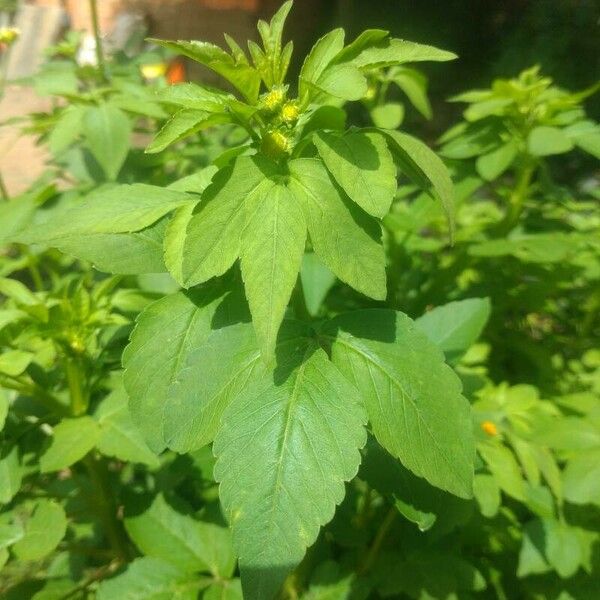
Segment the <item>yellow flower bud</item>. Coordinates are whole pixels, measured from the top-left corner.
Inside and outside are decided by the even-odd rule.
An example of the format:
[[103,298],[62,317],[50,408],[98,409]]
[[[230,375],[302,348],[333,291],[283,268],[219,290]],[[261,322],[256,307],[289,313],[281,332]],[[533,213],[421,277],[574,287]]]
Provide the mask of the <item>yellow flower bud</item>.
[[276,110],[282,103],[285,99],[285,88],[279,87],[274,87],[267,93],[262,97],[262,103],[265,108],[270,111]]
[[261,149],[263,153],[271,158],[278,159],[291,151],[291,140],[279,131],[271,131],[264,135],[261,145]]
[[163,62],[161,63],[154,63],[142,65],[140,68],[142,74],[145,79],[149,80],[156,79],[159,77],[164,76],[167,70],[167,64]]
[[281,111],[281,116],[282,120],[286,123],[293,123],[297,121],[299,114],[299,110],[295,102],[287,102],[283,107]]

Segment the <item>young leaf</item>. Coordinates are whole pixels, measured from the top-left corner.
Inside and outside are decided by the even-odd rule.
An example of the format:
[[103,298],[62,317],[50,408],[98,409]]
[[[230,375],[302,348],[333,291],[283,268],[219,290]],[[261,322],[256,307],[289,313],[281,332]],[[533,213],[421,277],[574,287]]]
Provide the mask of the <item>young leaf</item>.
[[344,483],[356,474],[360,460],[360,449],[366,441],[365,423],[366,417],[355,389],[340,375],[323,350],[304,345],[280,357],[279,368],[292,371],[286,376],[277,372],[270,373],[241,392],[227,409],[213,448],[216,456],[215,477],[220,483],[220,496],[232,526],[235,546],[238,551],[244,596],[249,600],[266,600],[274,596],[287,574],[302,558],[307,547],[313,543],[321,527],[333,517],[335,506],[344,498]]
[[501,175],[512,164],[518,153],[518,145],[515,140],[511,140],[492,151],[478,157],[476,163],[477,172],[487,181],[492,181]]
[[547,126],[540,126],[533,129],[529,135],[528,140],[528,151],[535,156],[545,156],[565,153],[573,149],[574,145],[571,139],[559,128]]
[[449,303],[435,308],[415,320],[415,324],[443,351],[449,363],[455,363],[479,337],[489,318],[491,309],[489,299],[485,298],[471,298],[465,300]]
[[461,395],[460,380],[444,362],[442,353],[403,313],[373,309],[359,311],[338,317],[327,323],[321,334],[330,337],[332,348],[332,360],[359,390],[366,404],[373,432],[381,445],[415,474],[426,479],[431,484],[463,498],[472,497],[474,447],[469,403]]
[[340,279],[362,293],[376,299],[384,299],[386,295],[385,261],[383,248],[380,241],[381,231],[379,224],[351,202],[332,180],[323,163],[316,159],[297,159],[289,162],[289,168],[292,176],[288,186],[305,212],[310,238],[315,252],[327,267]]
[[0,354],[0,374],[5,374],[14,377],[21,375],[31,362],[34,357],[32,353],[20,350],[9,350]]
[[331,31],[318,40],[307,56],[301,68],[299,79],[299,96],[302,100],[309,94],[312,88],[310,84],[315,84],[329,64],[340,51],[343,47],[345,33],[343,29],[339,28]]
[[88,452],[94,448],[100,437],[101,433],[97,423],[89,415],[76,418],[64,419],[55,428],[50,446],[40,458],[40,472],[45,473],[60,470],[70,466],[84,457]]
[[500,443],[486,443],[478,445],[478,451],[494,477],[499,487],[507,494],[518,500],[525,501],[525,489],[524,482],[518,462],[511,451]]
[[100,106],[88,108],[83,118],[83,134],[90,150],[109,180],[115,180],[128,154],[130,142],[131,126],[129,119],[121,110],[103,102]]
[[119,388],[103,399],[94,413],[94,417],[98,422],[100,433],[97,445],[98,451],[105,455],[119,458],[120,460],[146,464],[151,467],[157,467],[160,463],[155,454],[149,449],[140,432],[135,426],[129,413],[127,402],[127,396],[124,390]]
[[458,57],[453,53],[430,46],[395,38],[393,39],[383,39],[373,45],[366,47],[355,57],[351,59],[352,64],[361,68],[378,68],[422,61],[446,61],[454,59]]
[[192,576],[174,565],[155,558],[145,557],[136,559],[128,565],[127,570],[116,577],[103,581],[98,588],[96,596],[97,600],[114,600],[118,598],[127,598],[127,600],[197,600],[202,583],[197,577]]
[[329,171],[348,196],[369,214],[381,218],[388,212],[396,191],[396,168],[384,138],[380,135],[372,133],[352,132],[342,135],[320,132],[313,139],[320,155]]
[[271,185],[268,177],[277,173],[276,166],[265,158],[241,156],[237,158],[233,164],[216,173],[211,184],[205,191],[188,224],[186,238],[184,243],[182,275],[187,287],[192,286],[224,273],[231,267],[240,254],[240,239],[245,217],[243,207],[246,200],[259,191],[260,186]]
[[273,183],[270,187],[264,187],[247,202],[246,210],[248,214],[242,236],[241,263],[241,270],[253,322],[265,360],[272,358],[278,331],[294,286],[296,282],[305,246],[307,229],[303,212],[292,193],[283,185]]
[[177,53],[188,57],[202,64],[222,76],[238,89],[245,98],[253,104],[257,99],[261,81],[258,72],[251,65],[236,64],[232,57],[224,50],[217,46],[208,42],[192,41],[166,41],[152,38],[150,41],[169,49]]
[[125,527],[129,536],[143,554],[171,563],[183,571],[193,573],[197,571],[210,572],[216,577],[229,577],[234,571],[236,562],[231,543],[231,535],[228,529],[215,524],[199,521],[190,516],[178,512],[167,503],[160,493],[154,499],[151,505],[143,513],[125,517]]
[[322,99],[322,96],[332,96],[339,99],[351,101],[359,100],[364,97],[368,89],[367,80],[355,66],[348,64],[335,65],[325,70],[315,82],[305,82],[309,89],[315,92],[315,99]]
[[169,146],[191,135],[215,125],[231,122],[231,116],[225,113],[212,114],[207,112],[195,109],[182,109],[174,114],[172,118],[165,124],[152,141],[146,148],[146,153],[156,153],[160,152]]
[[414,182],[426,190],[432,188],[434,197],[439,198],[447,216],[452,238],[454,229],[454,190],[451,178],[446,167],[439,157],[427,146],[419,140],[406,134],[396,131],[387,131],[385,132],[392,145],[392,149],[401,167]]
[[32,514],[26,522],[24,536],[11,549],[20,560],[39,560],[54,550],[66,533],[67,521],[65,513],[62,507],[54,501],[46,499],[39,499],[36,504]]

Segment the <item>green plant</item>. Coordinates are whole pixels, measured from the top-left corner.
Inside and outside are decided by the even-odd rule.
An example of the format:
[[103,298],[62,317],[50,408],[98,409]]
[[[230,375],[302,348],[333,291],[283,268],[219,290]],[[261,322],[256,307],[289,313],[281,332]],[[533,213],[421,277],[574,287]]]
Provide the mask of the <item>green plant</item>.
[[[369,30],[346,46],[342,29],[323,36],[305,59],[298,83],[285,81],[292,46],[282,44],[283,23],[292,3],[285,3],[269,24],[258,24],[263,45],[249,43],[249,57],[228,37],[229,52],[202,42],[155,42],[198,61],[225,77],[235,92],[188,83],[170,87],[140,79],[140,60],[106,55],[103,68],[63,65],[76,84],[69,105],[31,119],[42,144],[50,144],[70,108],[86,111],[113,103],[140,133],[161,127],[144,154],[127,144],[125,160],[109,174],[82,178],[55,152],[51,171],[25,194],[0,205],[0,485],[0,592],[8,598],[111,600],[121,598],[447,599],[458,598],[594,599],[597,592],[600,519],[597,472],[600,365],[597,349],[600,257],[597,191],[588,181],[580,192],[573,178],[558,186],[549,176],[555,165],[531,154],[507,111],[487,117],[499,131],[494,148],[513,140],[522,150],[503,174],[487,181],[475,170],[481,152],[448,162],[457,185],[453,186],[443,162],[420,140],[396,130],[348,127],[352,102],[368,103],[369,82],[379,81],[378,99],[386,103],[389,78],[414,73],[408,62],[451,59],[451,53],[391,38],[385,31]],[[506,227],[506,200],[518,187],[513,178],[530,158],[535,165],[519,217]],[[118,105],[129,87],[155,111],[153,117]],[[90,157],[95,142],[79,129],[64,149]],[[568,98],[577,123],[584,122],[579,98],[547,88],[546,96]],[[59,44],[61,57],[75,56],[70,40]],[[464,123],[449,145],[468,138]]]

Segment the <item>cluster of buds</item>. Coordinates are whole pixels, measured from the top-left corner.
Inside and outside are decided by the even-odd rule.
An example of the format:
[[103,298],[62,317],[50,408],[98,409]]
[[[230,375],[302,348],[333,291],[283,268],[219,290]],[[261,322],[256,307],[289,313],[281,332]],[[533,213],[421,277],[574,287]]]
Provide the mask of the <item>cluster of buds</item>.
[[293,145],[292,129],[297,123],[300,113],[296,100],[287,100],[287,86],[275,86],[260,97],[260,112],[267,125],[267,131],[262,137],[261,150],[268,156],[277,159],[291,152]]
[[20,37],[21,32],[19,28],[13,27],[2,27],[0,30],[0,50],[3,50],[14,44],[16,40]]

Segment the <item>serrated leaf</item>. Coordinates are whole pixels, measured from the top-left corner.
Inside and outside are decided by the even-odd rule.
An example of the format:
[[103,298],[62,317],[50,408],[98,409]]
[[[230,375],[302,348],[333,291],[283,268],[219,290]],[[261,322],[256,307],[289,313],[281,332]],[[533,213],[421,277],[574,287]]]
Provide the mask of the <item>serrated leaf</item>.
[[420,71],[406,67],[398,67],[390,72],[390,78],[407,96],[414,107],[428,120],[432,118],[432,109],[427,94],[427,79]]
[[214,114],[194,109],[182,109],[174,114],[170,120],[163,126],[146,149],[146,153],[152,154],[160,152],[169,146],[191,135],[215,125],[231,122],[231,116],[225,113],[219,114]]
[[67,519],[63,508],[57,503],[51,500],[42,499],[37,501],[34,510],[25,524],[25,532],[23,538],[14,544],[12,550],[20,560],[39,560],[54,550],[64,536],[67,528]]
[[412,320],[402,313],[386,310],[371,309],[340,316],[327,323],[321,333],[331,340],[333,362],[358,388],[366,405],[373,433],[381,445],[415,474],[426,479],[431,484],[461,497],[469,498],[472,494],[474,447],[469,403],[461,395],[461,385],[459,379],[443,361],[443,354],[416,326]]
[[203,584],[199,579],[190,575],[171,564],[155,558],[145,557],[136,559],[128,565],[127,570],[121,574],[102,582],[98,588],[96,595],[97,600],[115,600],[119,598],[130,600],[197,600],[199,591]]
[[63,419],[54,429],[52,438],[49,448],[40,456],[40,472],[45,473],[60,470],[70,466],[84,457],[89,451],[93,449],[100,438],[100,430],[95,420],[89,416],[81,416],[83,417]]
[[228,529],[215,524],[199,521],[190,516],[178,512],[168,504],[160,493],[154,499],[151,505],[143,513],[125,517],[125,527],[129,536],[143,554],[171,563],[183,571],[193,573],[198,571],[209,572],[218,578],[228,577],[234,572],[236,562],[231,543],[231,535]]
[[103,272],[118,274],[129,274],[160,273],[165,271],[165,266],[163,258],[163,239],[166,233],[168,217],[163,217],[153,224],[138,231],[127,233],[88,233],[84,235],[78,234],[64,236],[52,240],[48,243],[66,254],[90,262],[96,269]]
[[366,442],[365,415],[356,391],[340,374],[323,351],[306,345],[292,349],[285,357],[280,355],[279,368],[292,371],[287,376],[270,373],[237,396],[226,412],[214,446],[216,456],[215,477],[220,483],[220,497],[232,526],[235,546],[238,551],[245,599],[250,600],[266,600],[274,596],[287,574],[302,558],[307,547],[314,542],[321,526],[328,522],[345,493],[344,484],[356,474],[360,460],[359,450]]
[[268,177],[277,173],[275,165],[266,159],[258,157],[238,157],[232,165],[222,169],[214,175],[212,182],[202,195],[202,199],[196,207],[187,227],[184,245],[182,275],[187,286],[192,286],[224,273],[231,267],[239,255],[241,234],[245,217],[243,208],[245,202],[263,186],[271,183]]
[[107,234],[133,232],[139,231],[153,224],[165,215],[178,207],[194,201],[194,197],[184,193],[145,184],[134,184],[102,188],[87,196],[84,200],[57,212],[54,216],[44,223],[30,228],[20,235],[17,241],[25,243],[51,243],[59,241],[63,238],[93,234]]
[[92,154],[103,170],[108,180],[115,180],[127,156],[129,150],[131,130],[131,123],[125,114],[118,108],[107,103],[103,103],[98,106],[88,108],[83,118],[83,124],[82,133]]
[[151,39],[151,41],[161,46],[188,57],[202,64],[222,76],[238,89],[250,102],[254,103],[258,96],[259,88],[261,83],[260,76],[256,69],[247,64],[237,64],[234,60],[225,50],[211,43],[196,41],[168,41],[156,39]]
[[384,138],[380,135],[372,133],[350,132],[343,135],[320,132],[312,138],[320,155],[330,173],[350,198],[368,213],[382,219],[389,210],[396,191],[396,168]]
[[302,98],[306,95],[310,94],[311,88],[309,84],[316,82],[332,60],[339,52],[343,48],[345,34],[343,29],[338,28],[329,32],[317,41],[307,56],[301,68],[299,79],[299,97]]
[[277,336],[288,302],[297,279],[306,241],[307,229],[304,213],[291,192],[283,185],[274,183],[270,186],[263,188],[246,203],[247,216],[242,236],[240,260],[242,276],[256,334],[266,361],[272,358]]
[[384,299],[386,294],[385,258],[381,241],[381,228],[377,222],[353,204],[335,184],[321,161],[316,159],[297,159],[289,162],[291,178],[288,186],[304,210],[311,242],[315,252],[327,267],[341,280],[367,296],[377,299]]
[[[246,309],[235,296],[228,299],[222,282],[217,282],[189,292],[180,292],[163,298],[147,307],[139,316],[129,344],[123,353],[124,382],[130,401],[130,410],[135,424],[140,428],[149,447],[156,452],[162,451],[169,441],[180,447],[179,434],[174,432],[183,426],[191,429],[191,444],[197,443],[199,447],[211,441],[219,416],[220,400],[198,402],[198,380],[194,379],[191,387],[186,386],[183,374],[193,366],[198,369],[206,365],[206,360],[198,361],[192,356],[201,349],[213,330],[244,318]],[[224,354],[216,358],[231,367],[236,355]],[[194,412],[195,419],[187,419],[186,406]],[[168,438],[164,438],[166,423],[169,429]]]
[[444,209],[449,223],[451,238],[454,230],[454,188],[450,176],[446,167],[439,157],[427,146],[419,140],[406,134],[396,131],[386,131],[385,133],[392,144],[392,150],[402,169],[415,183],[427,191],[431,190],[433,196],[439,199]]
[[100,402],[94,414],[100,429],[100,433],[97,445],[98,451],[107,456],[115,457],[121,460],[145,464],[151,467],[156,467],[160,464],[158,458],[148,447],[141,433],[135,426],[129,413],[127,396],[124,390],[120,388],[110,394]]
[[434,308],[415,320],[415,324],[444,352],[446,359],[449,363],[455,363],[479,337],[489,318],[491,310],[489,299],[485,298],[472,298],[453,302]]
[[361,68],[369,68],[391,66],[422,61],[444,61],[453,60],[458,57],[453,53],[430,46],[395,38],[391,39],[386,39],[379,40],[377,43],[364,48],[356,57],[352,58],[352,64]]

